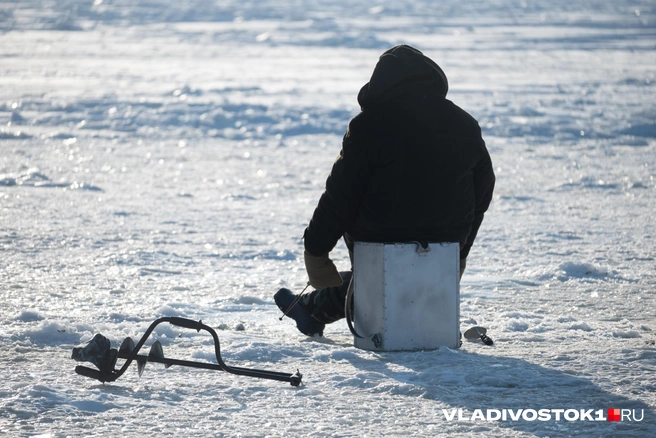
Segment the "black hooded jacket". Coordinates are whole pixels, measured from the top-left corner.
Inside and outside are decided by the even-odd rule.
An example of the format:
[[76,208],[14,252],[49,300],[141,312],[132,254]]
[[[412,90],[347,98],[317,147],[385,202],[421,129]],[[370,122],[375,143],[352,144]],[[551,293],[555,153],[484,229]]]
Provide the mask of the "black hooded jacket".
[[350,121],[340,153],[326,182],[326,186],[304,235],[305,249],[316,257],[328,253],[346,232],[353,241],[384,242],[426,241],[431,242],[460,242],[461,259],[467,257],[492,197],[495,180],[491,161],[476,120],[445,97],[448,90],[447,78],[437,64],[412,47],[401,45],[390,49],[381,56],[370,80],[361,90],[358,97],[362,111]]

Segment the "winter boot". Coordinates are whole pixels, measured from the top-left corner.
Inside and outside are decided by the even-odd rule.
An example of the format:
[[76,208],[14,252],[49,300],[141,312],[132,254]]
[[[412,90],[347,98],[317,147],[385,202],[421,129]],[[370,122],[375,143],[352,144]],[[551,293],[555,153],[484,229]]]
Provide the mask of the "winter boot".
[[282,312],[288,312],[287,315],[295,321],[299,331],[308,336],[313,336],[316,334],[323,335],[325,324],[321,323],[311,316],[312,315],[297,302],[289,311],[290,306],[296,301],[297,295],[293,294],[289,289],[282,288],[274,295],[274,299],[277,305]]

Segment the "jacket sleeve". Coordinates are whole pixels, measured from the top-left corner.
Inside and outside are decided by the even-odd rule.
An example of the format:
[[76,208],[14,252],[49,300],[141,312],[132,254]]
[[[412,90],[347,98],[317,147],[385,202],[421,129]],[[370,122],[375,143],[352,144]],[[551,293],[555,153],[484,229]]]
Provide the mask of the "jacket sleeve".
[[495,177],[491,160],[483,140],[481,138],[481,146],[484,153],[482,158],[473,169],[473,174],[475,201],[474,219],[472,224],[472,228],[467,238],[465,246],[461,249],[460,256],[461,259],[466,259],[470,251],[483,220],[484,214],[487,210],[491,202],[495,184]]
[[366,132],[361,125],[363,112],[351,121],[344,137],[341,150],[326,181],[326,188],[320,199],[309,224],[304,233],[304,241],[305,249],[312,255],[319,256],[330,252],[338,241],[354,222],[364,195],[367,184],[371,174],[372,163],[368,152]]

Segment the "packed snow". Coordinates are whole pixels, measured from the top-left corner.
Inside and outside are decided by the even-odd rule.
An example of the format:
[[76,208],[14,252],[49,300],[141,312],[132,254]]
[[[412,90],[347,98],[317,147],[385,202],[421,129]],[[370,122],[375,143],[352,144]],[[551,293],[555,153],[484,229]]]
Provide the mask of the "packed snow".
[[[223,0],[25,0],[0,3],[0,436],[84,436],[452,436],[656,436],[656,234],[656,5],[650,0],[477,0],[348,2],[344,0],[247,1]],[[440,64],[450,80],[449,98],[479,120],[498,176],[495,196],[470,256],[461,287],[461,329],[484,325],[496,345],[467,342],[458,350],[374,353],[357,349],[344,321],[328,326],[322,339],[303,336],[289,319],[281,321],[272,294],[282,286],[300,292],[307,280],[303,265],[302,238],[350,118],[359,112],[356,97],[383,50],[400,43],[414,45]],[[166,315],[203,321],[218,331],[224,361],[229,365],[303,374],[302,386],[211,371],[149,363],[140,379],[134,365],[117,381],[106,384],[75,374],[71,350],[101,332],[117,347],[127,335],[138,341],[153,320]],[[162,323],[146,345],[159,339],[167,357],[215,363],[213,341],[207,334]],[[487,421],[474,414],[491,410],[601,410],[626,409],[633,414],[619,422],[518,417]],[[338,267],[348,268],[348,253],[340,242],[333,256]]]

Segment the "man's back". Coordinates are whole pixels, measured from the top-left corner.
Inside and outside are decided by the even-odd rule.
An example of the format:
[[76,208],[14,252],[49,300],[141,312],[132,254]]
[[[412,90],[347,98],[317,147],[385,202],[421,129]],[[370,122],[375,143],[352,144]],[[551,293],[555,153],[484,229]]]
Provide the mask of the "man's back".
[[[371,170],[354,222],[347,231],[355,240],[372,241],[405,241],[416,240],[465,242],[473,221],[475,208],[474,169],[488,166],[488,179],[493,177],[490,160],[481,137],[480,129],[474,119],[451,102],[440,96],[426,94],[404,96],[374,108],[367,108],[351,122],[347,147],[367,148],[366,158]],[[345,177],[343,183],[350,184],[352,190],[352,183]]]
[[489,204],[494,184],[492,165],[476,120],[445,97],[448,86],[444,74],[439,67],[415,49],[401,46],[388,51],[392,55],[382,55],[370,82],[364,86],[358,98],[363,111],[350,122],[340,154],[327,181],[326,188],[305,235],[306,249],[315,255],[329,252],[342,234],[347,233],[355,240],[379,242],[400,242],[416,240],[460,242],[463,249],[462,258],[466,257],[483,215]]

